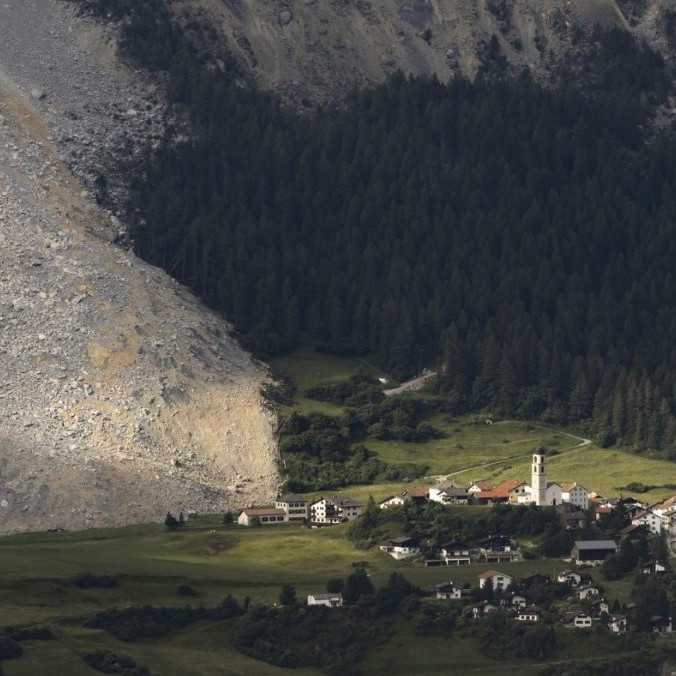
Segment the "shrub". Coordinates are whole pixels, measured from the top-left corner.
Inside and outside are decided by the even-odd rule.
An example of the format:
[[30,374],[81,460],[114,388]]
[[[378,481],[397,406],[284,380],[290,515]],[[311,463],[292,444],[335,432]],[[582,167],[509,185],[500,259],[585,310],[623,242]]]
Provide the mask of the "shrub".
[[102,673],[109,674],[121,674],[125,676],[149,676],[150,672],[147,668],[139,665],[130,657],[123,655],[117,655],[109,651],[98,651],[90,653],[83,653],[79,656],[91,668]]
[[71,581],[71,585],[83,589],[97,588],[102,589],[110,589],[118,586],[118,581],[115,577],[106,575],[96,575],[89,573],[85,573],[75,577]]
[[4,660],[17,658],[23,656],[23,649],[17,641],[9,636],[5,635],[0,635],[0,660]]

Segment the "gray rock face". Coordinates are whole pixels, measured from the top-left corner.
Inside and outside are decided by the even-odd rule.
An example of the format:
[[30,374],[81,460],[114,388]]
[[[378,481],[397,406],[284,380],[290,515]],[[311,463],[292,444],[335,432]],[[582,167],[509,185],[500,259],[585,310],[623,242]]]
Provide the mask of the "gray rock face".
[[[278,481],[274,415],[265,407],[259,390],[268,379],[267,371],[248,356],[230,336],[230,327],[162,272],[110,242],[126,233],[122,215],[103,211],[92,198],[91,180],[101,156],[115,151],[117,134],[133,140],[138,119],[144,124],[164,106],[155,89],[143,90],[144,82],[110,58],[101,29],[75,18],[65,5],[47,0],[43,3],[0,4],[0,532],[56,527],[77,528],[161,519],[167,511],[215,511],[273,497]],[[33,83],[41,81],[49,70],[49,96],[35,96]],[[17,45],[28,46],[24,55]]]

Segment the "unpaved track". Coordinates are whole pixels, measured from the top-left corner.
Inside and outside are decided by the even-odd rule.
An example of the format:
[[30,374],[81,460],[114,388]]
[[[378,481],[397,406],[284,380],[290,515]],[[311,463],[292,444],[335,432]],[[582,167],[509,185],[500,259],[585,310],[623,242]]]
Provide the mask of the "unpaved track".
[[[101,79],[102,92],[130,92],[118,77],[118,69],[105,70],[94,54],[84,60],[88,48],[74,41],[64,47],[68,26],[76,30],[79,23],[64,23],[57,4],[49,0],[0,4],[0,532],[55,527],[80,528],[162,519],[167,510],[215,511],[273,497],[278,485],[275,416],[265,408],[259,391],[269,376],[229,335],[230,327],[162,272],[109,243],[111,215],[101,210],[64,164],[64,147],[58,144],[60,119],[69,119],[60,102],[63,91],[77,92],[79,66],[87,61],[81,81],[93,88],[92,74]],[[40,102],[29,94],[32,87],[44,87],[48,97]],[[84,119],[76,114],[73,123],[79,130]],[[42,63],[48,67],[45,72],[34,72]],[[72,106],[87,105],[81,96]]]

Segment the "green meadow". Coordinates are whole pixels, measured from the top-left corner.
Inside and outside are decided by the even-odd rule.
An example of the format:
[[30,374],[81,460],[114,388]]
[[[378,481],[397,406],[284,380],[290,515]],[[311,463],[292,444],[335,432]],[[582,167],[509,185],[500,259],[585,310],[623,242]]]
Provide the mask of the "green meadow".
[[[99,609],[132,605],[216,605],[229,593],[241,600],[248,596],[254,602],[274,602],[283,584],[294,584],[301,598],[309,592],[323,591],[328,578],[349,575],[353,562],[364,562],[376,586],[382,584],[395,569],[424,589],[442,581],[476,584],[478,574],[492,566],[474,565],[462,568],[427,568],[416,562],[397,562],[376,549],[357,550],[346,537],[346,526],[320,530],[291,526],[267,527],[248,529],[236,526],[223,527],[216,517],[195,518],[183,531],[169,532],[161,524],[74,533],[20,535],[0,539],[0,625],[47,624],[58,638],[53,641],[30,641],[24,644],[25,657],[2,663],[6,676],[38,676],[96,674],[80,660],[79,652],[106,649],[129,656],[162,676],[237,675],[317,674],[311,670],[281,670],[240,655],[231,644],[237,620],[197,624],[163,639],[124,643],[105,632],[83,628],[84,621]],[[483,656],[474,641],[457,635],[449,639],[420,639],[403,620],[394,637],[369,655],[364,673],[433,674],[439,669],[460,669],[483,674],[537,673],[537,664],[519,661],[499,662]],[[501,566],[509,575],[524,576],[537,572],[554,575],[567,565],[562,561],[522,561]],[[72,577],[83,572],[114,575],[120,583],[113,589],[80,589],[71,584]],[[608,598],[628,599],[629,582],[606,584]],[[175,591],[180,584],[188,584],[199,594],[195,597],[179,597]],[[611,654],[617,647],[596,647],[594,654]]]
[[[475,564],[465,568],[427,568],[418,562],[397,562],[376,549],[357,549],[346,536],[347,526],[316,530],[289,525],[248,529],[235,526],[223,527],[220,515],[193,518],[184,530],[172,532],[157,524],[69,533],[29,534],[0,538],[0,625],[49,625],[57,640],[24,642],[25,656],[1,663],[3,676],[92,676],[97,674],[80,659],[80,652],[104,649],[130,656],[160,676],[279,676],[292,673],[298,676],[320,676],[312,669],[283,670],[243,656],[232,647],[238,620],[198,623],[162,639],[123,643],[104,631],[84,628],[86,620],[101,609],[134,605],[172,606],[193,605],[216,606],[227,594],[254,602],[275,603],[283,584],[295,585],[301,600],[307,593],[324,591],[328,579],[348,576],[356,562],[364,563],[375,584],[380,586],[395,569],[423,589],[445,581],[476,584],[478,574],[493,566]],[[480,479],[530,478],[530,452],[539,445],[550,448],[549,471],[553,480],[574,480],[607,496],[619,494],[622,487],[633,481],[658,486],[644,495],[654,501],[672,492],[667,485],[676,483],[676,464],[582,442],[582,437],[537,423],[508,421],[489,424],[470,415],[452,419],[438,413],[430,422],[446,432],[446,437],[423,444],[367,439],[366,444],[388,463],[427,463],[430,476],[416,483],[432,483],[436,477],[450,475],[463,484]],[[451,638],[420,638],[407,620],[398,618],[396,632],[387,643],[371,650],[364,665],[364,674],[401,676],[461,673],[486,675],[538,674],[545,665],[523,660],[494,660],[484,655],[475,640],[456,632]],[[273,362],[274,370],[288,374],[298,386],[295,409],[340,414],[339,406],[310,400],[302,393],[314,384],[344,380],[361,368],[382,375],[369,361],[328,357],[306,350]],[[562,645],[555,661],[565,664],[580,658],[595,659],[624,654],[622,641],[603,636],[561,632]],[[560,560],[527,560],[501,566],[501,570],[519,578],[536,572],[554,575],[568,565]],[[401,491],[407,484],[387,483],[347,487],[341,491],[365,502],[371,495],[378,500]],[[81,589],[72,584],[73,576],[84,573],[115,575],[119,586],[109,589]],[[605,585],[607,599],[629,601],[632,581],[628,578]],[[470,518],[478,517],[489,507],[449,506]],[[190,585],[198,595],[189,598],[177,594],[178,585]]]

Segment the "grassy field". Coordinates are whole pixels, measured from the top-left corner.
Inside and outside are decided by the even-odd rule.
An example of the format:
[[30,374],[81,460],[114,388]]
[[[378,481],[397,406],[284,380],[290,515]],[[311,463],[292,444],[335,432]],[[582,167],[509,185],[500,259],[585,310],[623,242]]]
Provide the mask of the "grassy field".
[[[424,589],[442,581],[476,583],[478,573],[495,566],[475,565],[464,568],[426,568],[419,563],[396,562],[378,550],[358,550],[346,537],[346,526],[314,531],[291,525],[253,529],[223,527],[219,515],[194,518],[183,531],[169,533],[161,524],[60,534],[32,534],[0,538],[0,625],[48,623],[58,637],[55,641],[25,642],[26,656],[2,664],[4,676],[91,676],[96,674],[80,660],[80,652],[103,648],[129,655],[161,676],[280,676],[288,672],[242,656],[231,646],[236,621],[198,624],[163,640],[123,643],[104,632],[83,628],[84,621],[99,609],[131,605],[216,605],[228,594],[268,603],[275,601],[283,584],[293,584],[301,595],[324,590],[327,579],[349,575],[355,561],[364,561],[375,584],[382,584],[395,569]],[[432,475],[452,475],[464,484],[479,479],[530,478],[529,455],[540,444],[558,452],[548,462],[554,480],[575,480],[608,496],[620,493],[620,487],[634,481],[657,485],[676,484],[676,464],[588,444],[579,448],[580,437],[542,425],[514,422],[479,424],[470,416],[450,420],[439,414],[431,422],[445,431],[448,437],[428,443],[383,442],[371,439],[365,443],[389,463],[426,463]],[[490,675],[509,674],[536,674],[544,666],[519,660],[497,661],[482,655],[475,640],[457,635],[450,639],[419,639],[403,619],[393,639],[368,655],[365,674],[433,676],[441,672]],[[298,385],[297,409],[338,414],[341,408],[302,397],[303,390],[321,382],[344,380],[360,368],[382,376],[374,366],[362,360],[334,358],[306,351],[275,361],[274,368],[291,376]],[[608,643],[566,637],[557,661],[622,653],[622,644]],[[516,577],[539,572],[554,575],[567,565],[562,561],[528,561],[502,565],[502,570]],[[80,589],[69,583],[75,575],[86,572],[115,575],[120,585],[112,589]],[[391,483],[348,487],[341,491],[365,502],[371,494],[377,499],[400,492],[405,484]],[[631,578],[605,585],[608,599],[630,600]],[[194,598],[178,597],[177,586],[188,583],[199,595]],[[453,507],[471,519],[489,507]],[[663,486],[644,495],[653,501],[673,492]],[[318,676],[314,670],[293,670],[297,676]],[[433,476],[417,483],[432,483]]]
[[[35,534],[0,538],[0,624],[49,624],[59,638],[55,641],[25,643],[25,657],[2,664],[8,676],[76,676],[94,673],[79,659],[79,652],[102,648],[129,655],[163,676],[259,674],[265,676],[289,673],[243,657],[230,646],[233,622],[198,624],[167,639],[129,644],[117,641],[107,633],[83,628],[84,620],[99,609],[144,604],[157,605],[216,604],[228,594],[263,602],[275,601],[283,584],[293,584],[301,597],[311,591],[323,591],[328,578],[349,575],[354,561],[365,561],[375,585],[381,585],[393,570],[399,570],[418,586],[429,587],[443,581],[476,583],[478,573],[495,566],[477,565],[456,569],[426,568],[419,563],[399,563],[377,550],[357,550],[345,536],[345,526],[313,531],[293,525],[253,529],[220,526],[215,518],[194,520],[181,532],[169,532],[159,525],[59,534]],[[393,640],[370,657],[367,673],[432,674],[436,669],[460,666],[484,674],[511,674],[519,662],[499,663],[483,656],[471,640],[416,639],[411,628],[403,627]],[[80,589],[69,583],[73,576],[84,571],[117,576],[120,585],[112,589]],[[543,571],[553,575],[566,566],[562,561],[524,561],[500,567],[514,577]],[[607,585],[609,598],[626,600],[630,583]],[[200,595],[187,600],[175,594],[178,584],[190,584]],[[314,674],[313,670],[293,671],[300,676]],[[533,665],[525,663],[525,673],[535,673]],[[423,652],[425,664],[413,669]]]
[[[415,463],[428,465],[431,477],[418,483],[431,483],[433,476],[452,474],[459,483],[469,483],[478,479],[498,480],[516,478],[528,481],[530,477],[530,453],[536,446],[544,446],[558,453],[551,457],[548,464],[551,478],[558,481],[577,481],[592,491],[611,497],[623,493],[622,487],[634,482],[660,486],[642,495],[646,501],[653,502],[676,493],[666,485],[676,485],[676,463],[648,458],[634,453],[613,449],[603,449],[593,444],[579,446],[582,437],[537,423],[510,421],[488,425],[468,415],[453,420],[439,413],[429,421],[445,432],[445,438],[423,443],[367,439],[365,444],[387,463]],[[344,381],[360,369],[378,376],[384,375],[366,360],[336,357],[303,350],[271,362],[276,371],[289,375],[298,386],[297,409],[303,412],[317,411],[338,415],[342,410],[338,405],[310,400],[302,395],[307,389],[321,383]],[[342,490],[357,498],[366,498],[372,494],[376,500],[401,491],[406,484],[390,483],[371,486],[357,486]]]

